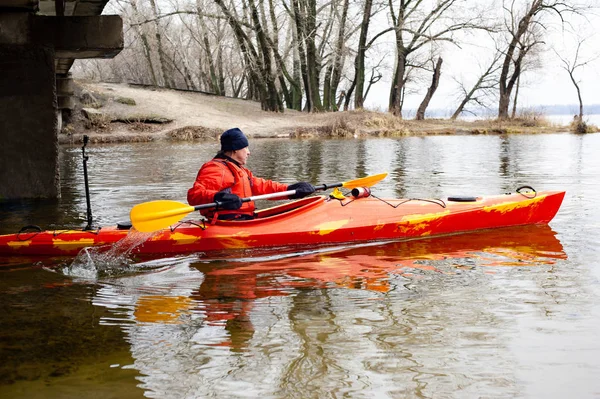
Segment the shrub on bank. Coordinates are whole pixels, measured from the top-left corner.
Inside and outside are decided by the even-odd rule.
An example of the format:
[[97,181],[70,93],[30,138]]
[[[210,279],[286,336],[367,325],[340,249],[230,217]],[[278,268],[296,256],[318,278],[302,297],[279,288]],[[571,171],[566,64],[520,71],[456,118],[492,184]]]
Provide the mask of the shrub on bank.
[[600,131],[600,130],[597,126],[589,124],[581,118],[575,117],[569,126],[571,131],[575,133],[583,134],[586,133],[592,133]]

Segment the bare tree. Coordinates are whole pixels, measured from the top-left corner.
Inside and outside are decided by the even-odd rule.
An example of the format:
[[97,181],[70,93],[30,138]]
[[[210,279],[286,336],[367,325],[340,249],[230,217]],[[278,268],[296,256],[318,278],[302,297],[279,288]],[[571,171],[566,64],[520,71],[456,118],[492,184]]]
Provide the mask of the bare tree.
[[[409,57],[426,45],[436,42],[444,42],[456,43],[453,36],[454,32],[472,29],[489,29],[481,23],[481,18],[464,11],[472,9],[464,0],[440,0],[433,3],[429,9],[430,2],[401,0],[395,5],[393,0],[389,0],[389,9],[395,34],[396,58],[396,64],[390,91],[389,106],[389,111],[397,116],[402,116],[402,106],[405,87],[407,80],[407,67],[410,62]],[[460,7],[461,13],[450,16],[451,12]]]
[[580,123],[583,119],[583,103],[580,86],[580,81],[575,76],[576,70],[584,68],[598,58],[598,54],[594,57],[583,59],[581,57],[581,53],[582,47],[587,38],[577,38],[577,45],[574,53],[571,58],[560,54],[557,50],[553,50],[561,62],[561,68],[567,72],[571,81],[575,87],[578,99],[579,107],[578,119]]
[[525,3],[524,7],[519,7],[520,3],[516,0],[504,0],[503,7],[505,14],[505,28],[509,38],[499,79],[499,96],[498,117],[506,120],[509,116],[508,110],[512,92],[523,70],[523,63],[531,50],[543,44],[542,32],[547,29],[543,19],[545,15],[557,16],[564,25],[566,13],[580,13],[584,8],[572,4],[567,0],[534,0]]

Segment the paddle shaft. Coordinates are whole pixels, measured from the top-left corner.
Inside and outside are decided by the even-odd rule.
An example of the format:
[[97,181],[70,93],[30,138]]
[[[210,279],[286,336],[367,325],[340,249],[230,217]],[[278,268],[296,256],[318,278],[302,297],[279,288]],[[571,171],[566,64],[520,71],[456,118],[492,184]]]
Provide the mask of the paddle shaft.
[[[283,197],[287,197],[295,194],[297,190],[290,190],[286,191],[247,197],[240,200],[244,203],[258,200],[278,198]],[[208,203],[194,206],[194,210],[208,209],[210,208],[219,207],[224,203],[216,201],[216,202]],[[337,183],[333,184],[325,184],[314,186],[315,190],[325,190],[330,188],[341,187],[344,183]]]

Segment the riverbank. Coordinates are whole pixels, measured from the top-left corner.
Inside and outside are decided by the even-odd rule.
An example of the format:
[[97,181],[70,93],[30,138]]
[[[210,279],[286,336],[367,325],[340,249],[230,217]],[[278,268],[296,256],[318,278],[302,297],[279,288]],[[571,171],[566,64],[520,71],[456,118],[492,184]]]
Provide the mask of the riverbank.
[[75,94],[76,106],[69,121],[64,123],[59,138],[60,144],[79,143],[84,134],[89,136],[91,141],[96,143],[139,142],[174,140],[216,139],[221,132],[232,127],[239,127],[249,136],[254,138],[327,137],[385,137],[419,135],[541,133],[564,132],[569,130],[569,126],[553,124],[539,115],[508,121],[485,119],[474,121],[454,121],[447,119],[430,119],[423,121],[403,120],[386,113],[367,111],[353,111],[311,114],[290,110],[283,113],[262,112],[259,103],[240,99],[228,98],[202,93],[114,83],[96,83],[77,81]]

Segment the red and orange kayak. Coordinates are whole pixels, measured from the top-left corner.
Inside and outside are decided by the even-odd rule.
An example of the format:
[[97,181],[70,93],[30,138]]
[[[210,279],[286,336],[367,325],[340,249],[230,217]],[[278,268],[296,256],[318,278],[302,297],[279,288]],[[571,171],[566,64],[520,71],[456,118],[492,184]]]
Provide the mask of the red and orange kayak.
[[[373,197],[336,199],[323,196],[310,197],[259,211],[255,219],[247,221],[208,221],[186,220],[154,233],[147,233],[130,253],[159,255],[164,254],[180,254],[201,252],[207,254],[235,250],[332,245],[379,241],[412,239],[461,233],[479,230],[533,224],[546,224],[552,220],[562,203],[565,193],[561,191],[547,191],[508,194],[467,198],[429,199],[382,199]],[[0,236],[0,255],[46,255],[50,256],[75,255],[84,247],[97,247],[110,248],[135,234],[133,229],[111,226],[88,231],[76,230],[31,231]]]

